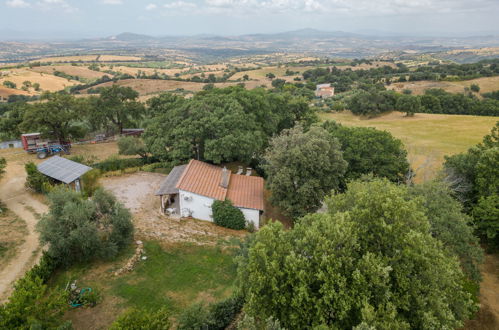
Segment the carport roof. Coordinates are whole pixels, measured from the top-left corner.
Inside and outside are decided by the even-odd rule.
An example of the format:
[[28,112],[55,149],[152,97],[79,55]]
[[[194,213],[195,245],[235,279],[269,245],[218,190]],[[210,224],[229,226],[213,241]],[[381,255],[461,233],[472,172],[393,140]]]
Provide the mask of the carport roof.
[[179,190],[176,186],[184,171],[187,166],[187,164],[184,165],[176,166],[171,170],[169,174],[166,178],[161,184],[160,188],[159,189],[156,193],[156,195],[178,194]]
[[87,166],[67,159],[59,156],[53,156],[47,160],[37,165],[38,171],[45,175],[67,184],[71,183],[80,177],[84,174],[93,168]]

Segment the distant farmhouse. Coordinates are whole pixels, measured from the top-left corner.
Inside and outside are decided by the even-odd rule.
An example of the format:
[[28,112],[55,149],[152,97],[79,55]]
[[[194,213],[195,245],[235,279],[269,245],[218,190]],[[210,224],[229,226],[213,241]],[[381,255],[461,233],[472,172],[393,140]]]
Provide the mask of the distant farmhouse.
[[315,95],[316,97],[324,99],[327,98],[334,96],[334,87],[331,86],[331,84],[320,84],[316,85]]
[[162,183],[156,195],[160,196],[161,206],[161,211],[166,214],[187,217],[191,216],[197,219],[209,221],[213,221],[211,204],[216,200],[222,200],[229,199],[233,205],[241,210],[245,217],[246,221],[251,222],[258,228],[260,224],[260,219],[264,209],[264,180],[260,177],[231,173],[230,170],[196,160],[192,160],[186,165],[176,166]]
[[70,160],[62,157],[57,156],[53,156],[47,160],[37,165],[37,170],[43,174],[56,180],[66,184],[78,192],[82,190],[81,176],[82,176],[93,168],[87,166]]

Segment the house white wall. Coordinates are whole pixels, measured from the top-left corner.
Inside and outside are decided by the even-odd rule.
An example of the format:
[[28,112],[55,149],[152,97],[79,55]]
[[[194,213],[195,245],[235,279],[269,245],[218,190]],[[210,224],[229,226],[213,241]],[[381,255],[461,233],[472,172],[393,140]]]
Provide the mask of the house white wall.
[[[190,210],[191,216],[197,219],[204,220],[212,222],[212,211],[211,206],[215,199],[204,196],[182,190],[179,190],[180,207],[180,211],[182,216],[189,216],[185,210]],[[188,199],[185,198],[187,195]]]
[[240,208],[239,206],[239,208],[242,212],[244,215],[247,222],[253,222],[254,225],[257,230],[259,228],[260,212],[259,210],[254,209]]
[[[212,210],[211,206],[215,199],[182,190],[179,190],[179,195],[180,209],[181,215],[185,217],[190,215],[194,218],[207,221],[213,222],[212,214]],[[239,208],[242,212],[245,217],[246,221],[253,222],[256,228],[259,228],[259,223],[260,215],[259,210],[244,208]]]

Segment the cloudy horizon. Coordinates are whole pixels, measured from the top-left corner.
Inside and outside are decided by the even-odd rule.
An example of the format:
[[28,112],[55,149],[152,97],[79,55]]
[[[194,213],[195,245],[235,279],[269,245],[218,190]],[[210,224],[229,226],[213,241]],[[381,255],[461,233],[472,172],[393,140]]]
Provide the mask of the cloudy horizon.
[[37,38],[101,37],[127,32],[155,35],[189,35],[202,34],[235,35],[255,33],[272,33],[309,28],[330,31],[342,31],[366,33],[410,35],[419,36],[467,36],[483,34],[499,34],[499,24],[495,23],[499,15],[499,0],[477,0],[472,2],[461,0],[381,0],[376,2],[367,0],[174,0],[167,1],[159,0],[90,0],[86,1],[68,0],[0,0],[0,31],[5,39],[11,30],[14,38],[19,31]]

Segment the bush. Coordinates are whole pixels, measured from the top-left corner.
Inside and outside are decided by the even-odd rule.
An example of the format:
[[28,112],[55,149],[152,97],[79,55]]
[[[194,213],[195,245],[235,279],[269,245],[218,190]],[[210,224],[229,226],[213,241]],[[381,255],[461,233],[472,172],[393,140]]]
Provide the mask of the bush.
[[196,330],[200,329],[213,330],[222,330],[228,327],[233,321],[242,309],[244,302],[243,296],[235,296],[210,305],[206,307],[201,304],[195,304],[193,305],[183,312],[179,318],[178,330]]
[[231,201],[226,199],[225,201],[215,201],[212,205],[213,217],[214,223],[220,226],[232,229],[240,230],[245,228],[245,219],[242,211],[232,205]]
[[123,170],[127,168],[134,167],[139,167],[152,162],[152,160],[140,158],[131,158],[121,159],[116,156],[112,156],[107,159],[99,163],[93,164],[92,167],[100,170],[104,172]]
[[109,329],[112,330],[140,330],[144,329],[153,330],[165,330],[169,329],[171,325],[169,321],[167,309],[162,308],[158,310],[153,312],[145,310],[135,309],[131,309],[119,316]]
[[25,186],[33,190],[38,193],[48,193],[52,190],[52,186],[51,182],[49,178],[38,171],[36,165],[32,162],[28,162],[30,163],[25,164],[25,168],[27,175]]
[[115,197],[101,189],[96,190],[91,200],[84,199],[81,194],[62,187],[58,187],[48,195],[50,206],[49,212],[45,214],[37,224],[37,229],[40,233],[40,239],[42,243],[49,243],[48,255],[64,266],[68,266],[76,262],[85,261],[97,258],[113,259],[119,251],[129,244],[133,236],[133,226],[129,211],[116,201]]
[[98,188],[99,186],[98,181],[101,174],[101,171],[98,169],[92,169],[81,177],[83,192],[87,197],[91,197]]

